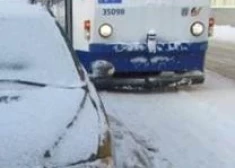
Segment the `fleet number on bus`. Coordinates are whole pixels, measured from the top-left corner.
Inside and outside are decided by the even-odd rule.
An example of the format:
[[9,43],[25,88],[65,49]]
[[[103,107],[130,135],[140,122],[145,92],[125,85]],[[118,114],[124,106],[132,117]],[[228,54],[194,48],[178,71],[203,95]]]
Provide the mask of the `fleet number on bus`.
[[106,16],[111,16],[120,15],[124,15],[125,13],[125,9],[121,8],[104,8],[103,11],[103,15]]

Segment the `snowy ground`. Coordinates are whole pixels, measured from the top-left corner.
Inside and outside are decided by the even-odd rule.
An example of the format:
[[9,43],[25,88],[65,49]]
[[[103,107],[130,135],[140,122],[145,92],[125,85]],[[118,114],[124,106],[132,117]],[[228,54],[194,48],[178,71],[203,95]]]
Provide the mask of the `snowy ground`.
[[219,25],[215,26],[213,41],[214,40],[225,41],[230,42],[234,42],[235,44],[235,27],[228,25]]
[[103,92],[101,93],[103,100],[110,115],[114,116],[124,123],[128,129],[146,139],[155,148],[157,152],[155,156],[155,168],[234,168],[235,162],[234,154],[235,148],[235,113],[234,109],[235,91],[235,63],[234,59],[235,47],[235,28],[230,26],[215,26],[215,36],[211,39],[207,59],[207,68],[211,70],[206,72],[206,84],[199,86],[194,86],[176,91],[157,92],[149,93],[131,93]]
[[221,75],[229,78],[235,80],[235,55],[234,57],[235,49],[235,27],[227,26],[224,25],[220,26],[216,26],[215,29],[214,37],[211,39],[207,56],[207,69],[208,69]]
[[[235,113],[234,109],[235,91],[235,75],[235,64],[233,56],[235,52],[235,28],[230,26],[215,26],[215,35],[211,40],[207,60],[207,68],[211,70],[206,72],[206,84],[199,86],[194,86],[176,91],[171,91],[147,93],[131,93],[103,92],[101,93],[103,100],[110,115],[114,116],[124,123],[128,129],[146,139],[155,148],[157,152],[155,156],[155,168],[234,168],[235,162],[234,154],[235,148]],[[230,79],[223,77],[228,76]]]
[[234,168],[235,162],[234,154],[235,148],[235,113],[234,109],[235,91],[235,83],[212,72],[207,71],[207,80],[204,85],[191,87],[183,90],[168,92],[140,93],[119,93],[103,92],[101,93],[107,109],[110,114],[120,119],[130,130],[151,141],[153,141],[158,152],[156,156],[156,168],[213,168]]

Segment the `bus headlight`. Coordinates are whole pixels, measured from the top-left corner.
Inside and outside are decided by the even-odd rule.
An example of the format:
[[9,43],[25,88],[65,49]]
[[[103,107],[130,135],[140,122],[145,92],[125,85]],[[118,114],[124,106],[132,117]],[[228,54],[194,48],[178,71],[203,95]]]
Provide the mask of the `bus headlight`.
[[205,27],[203,23],[199,22],[194,22],[196,23],[193,23],[191,27],[191,31],[192,35],[197,36],[198,36],[202,35],[205,29]]
[[99,33],[101,37],[106,38],[110,37],[113,33],[113,28],[110,24],[104,23],[106,24],[101,25],[99,29]]

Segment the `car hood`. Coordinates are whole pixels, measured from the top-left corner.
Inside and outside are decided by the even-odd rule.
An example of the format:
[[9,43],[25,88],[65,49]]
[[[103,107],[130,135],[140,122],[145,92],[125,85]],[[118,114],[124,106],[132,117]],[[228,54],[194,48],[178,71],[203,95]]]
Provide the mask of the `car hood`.
[[61,166],[79,162],[79,161],[87,159],[96,154],[99,143],[99,139],[104,130],[102,124],[105,125],[99,117],[97,111],[94,107],[90,98],[84,89],[79,88],[75,89],[66,89],[45,87],[36,89],[6,90],[2,91],[0,90],[0,143],[0,167],[19,168],[23,168],[42,167],[46,165],[52,165]]

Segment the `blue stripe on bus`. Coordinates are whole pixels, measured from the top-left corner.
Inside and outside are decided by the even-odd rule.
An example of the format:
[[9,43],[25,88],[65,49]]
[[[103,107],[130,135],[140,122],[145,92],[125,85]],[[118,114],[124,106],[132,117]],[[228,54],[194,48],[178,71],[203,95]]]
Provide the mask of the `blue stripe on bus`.
[[137,51],[132,51],[124,50],[121,52],[116,52],[115,46],[119,45],[119,49],[127,47],[122,44],[114,44],[110,45],[104,44],[90,44],[90,52],[83,51],[79,50],[76,51],[78,56],[80,60],[87,70],[89,72],[91,72],[91,65],[94,61],[99,60],[105,60],[111,62],[115,66],[116,72],[148,72],[171,71],[191,71],[195,70],[204,71],[205,57],[208,44],[206,41],[201,43],[192,43],[184,44],[183,46],[179,45],[175,49],[173,45],[167,46],[170,44],[157,47],[162,50],[155,53],[157,54],[152,54],[147,51],[146,48],[140,48],[140,51],[136,50]]
[[[92,52],[118,52],[116,53],[123,52],[136,52],[140,53],[141,52],[145,54],[148,53],[148,46],[145,44],[140,44],[136,43],[130,44],[112,44],[92,43],[94,44],[90,44],[89,49]],[[166,52],[177,52],[198,51],[202,51],[207,50],[208,46],[208,42],[200,42],[198,43],[160,43],[156,45],[157,53]]]

